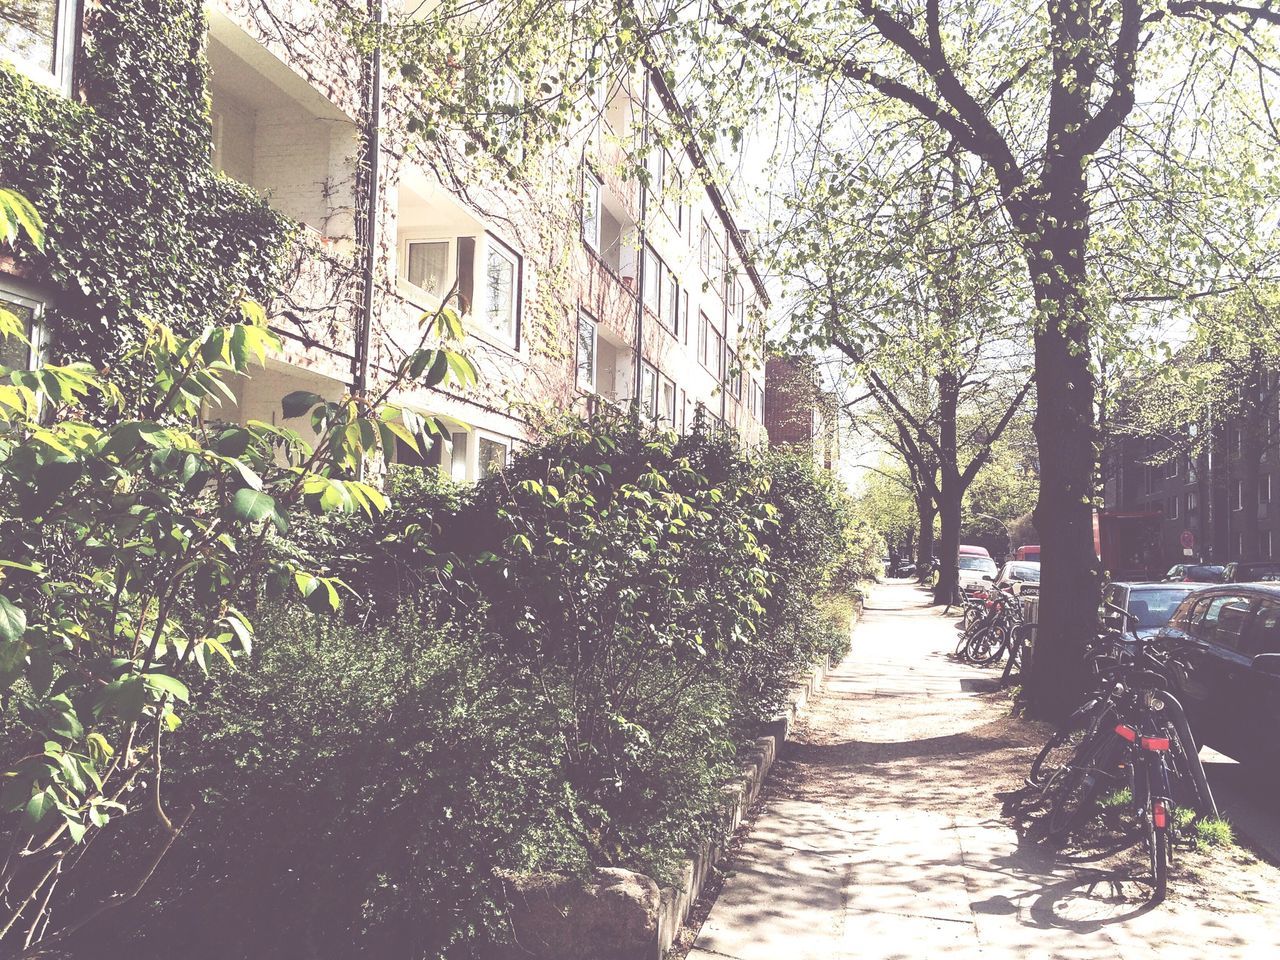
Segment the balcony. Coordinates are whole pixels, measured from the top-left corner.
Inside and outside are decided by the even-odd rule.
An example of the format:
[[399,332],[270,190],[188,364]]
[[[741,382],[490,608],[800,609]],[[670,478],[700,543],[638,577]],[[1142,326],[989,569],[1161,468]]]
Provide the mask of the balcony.
[[212,162],[215,169],[253,188],[276,210],[305,225],[318,236],[350,246],[353,240],[358,132],[356,124],[298,74],[226,16],[211,11],[207,57],[210,68],[211,129]]

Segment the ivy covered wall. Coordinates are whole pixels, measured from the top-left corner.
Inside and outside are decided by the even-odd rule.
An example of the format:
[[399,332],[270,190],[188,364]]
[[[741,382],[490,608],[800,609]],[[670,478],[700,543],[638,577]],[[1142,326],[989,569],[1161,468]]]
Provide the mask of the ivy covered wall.
[[78,98],[70,100],[0,62],[0,182],[26,193],[47,221],[49,240],[46,255],[25,250],[19,270],[50,287],[49,325],[55,352],[108,363],[139,328],[139,317],[154,316],[182,330],[221,314],[246,296],[265,300],[280,275],[298,228],[273,210],[252,189],[212,171],[205,43],[206,25],[200,0],[103,0],[87,13],[74,78]]

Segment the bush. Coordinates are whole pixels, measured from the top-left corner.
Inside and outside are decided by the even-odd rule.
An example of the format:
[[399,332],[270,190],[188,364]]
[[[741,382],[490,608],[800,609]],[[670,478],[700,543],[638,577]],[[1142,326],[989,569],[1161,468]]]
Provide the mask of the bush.
[[375,629],[360,629],[317,618],[298,608],[283,608],[261,623],[257,669],[220,678],[202,693],[202,708],[169,751],[188,770],[169,793],[202,806],[188,844],[170,854],[130,917],[118,917],[111,929],[134,931],[108,945],[95,938],[96,956],[159,956],[179,942],[188,958],[405,956],[433,957],[501,935],[503,897],[497,869],[524,870],[583,861],[581,848],[557,819],[567,807],[552,738],[557,727],[544,699],[528,695],[488,653],[474,623],[433,626],[406,612]]

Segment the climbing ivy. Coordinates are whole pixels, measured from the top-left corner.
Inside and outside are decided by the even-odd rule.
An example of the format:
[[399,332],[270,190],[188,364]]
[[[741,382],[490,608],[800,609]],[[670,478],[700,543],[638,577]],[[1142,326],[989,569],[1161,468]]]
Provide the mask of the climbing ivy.
[[44,254],[30,250],[18,256],[58,291],[48,311],[56,351],[106,363],[142,338],[138,317],[154,317],[186,333],[222,317],[226,305],[247,297],[265,300],[279,276],[297,225],[273,211],[252,189],[212,170],[207,65],[203,52],[206,22],[199,0],[104,0],[88,13],[83,47],[76,64],[77,100],[71,100],[0,63],[0,180],[30,198],[46,220],[50,241]]

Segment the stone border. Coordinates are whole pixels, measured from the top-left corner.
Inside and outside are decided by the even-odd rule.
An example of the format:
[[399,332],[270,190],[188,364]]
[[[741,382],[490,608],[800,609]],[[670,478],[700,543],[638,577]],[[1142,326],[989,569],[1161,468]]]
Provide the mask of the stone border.
[[483,960],[664,960],[703,890],[711,870],[724,856],[728,843],[761,792],[765,780],[797,717],[821,688],[831,667],[828,657],[811,669],[806,681],[790,687],[786,710],[762,726],[762,733],[744,753],[738,779],[724,786],[720,840],[699,845],[681,864],[678,884],[662,888],[650,877],[620,868],[597,868],[583,879],[555,873],[507,877],[513,943],[484,952]]
[[739,779],[723,787],[727,801],[722,822],[724,841],[706,842],[681,863],[680,885],[661,888],[655,960],[662,960],[673,945],[703,889],[710,870],[722,859],[727,841],[737,831],[747,811],[758,798],[773,763],[800,713],[820,690],[832,666],[827,658],[812,669],[806,682],[790,688],[787,708],[765,726],[766,734],[756,739],[753,747],[745,751],[749,761],[741,766]]

